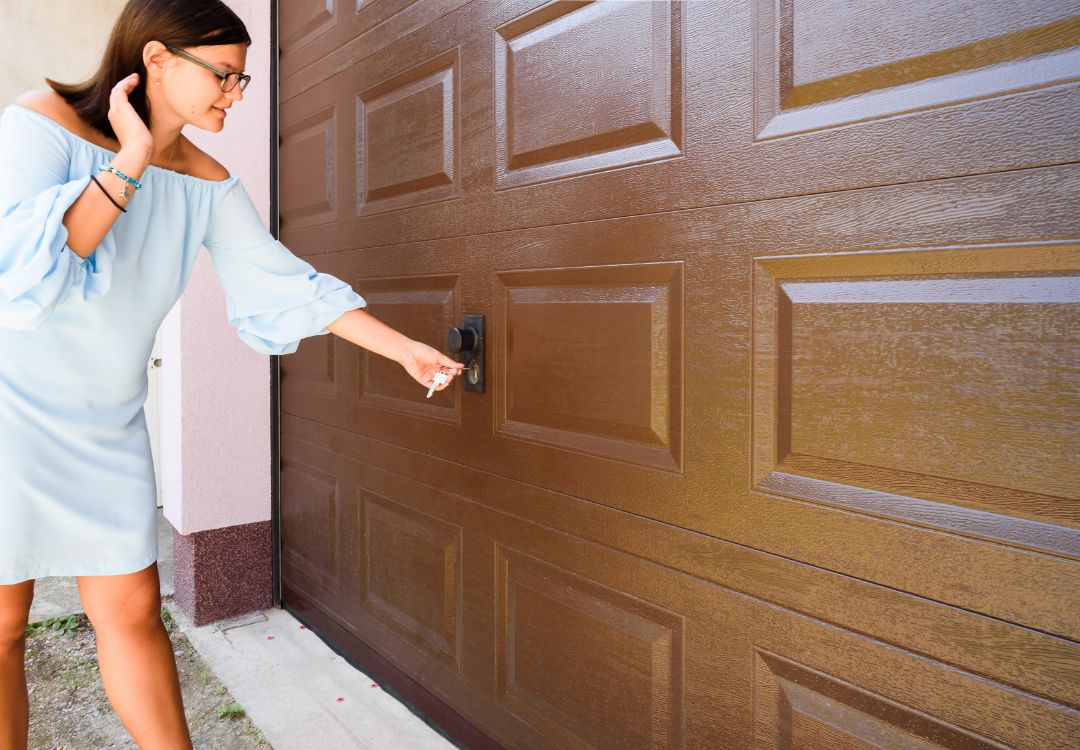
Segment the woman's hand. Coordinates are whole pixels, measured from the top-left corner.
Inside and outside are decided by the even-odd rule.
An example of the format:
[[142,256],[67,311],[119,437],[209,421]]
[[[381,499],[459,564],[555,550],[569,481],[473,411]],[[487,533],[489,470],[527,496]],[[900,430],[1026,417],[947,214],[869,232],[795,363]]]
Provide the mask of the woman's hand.
[[443,390],[451,385],[455,376],[464,369],[464,365],[448,357],[432,347],[418,341],[412,340],[406,346],[399,361],[402,366],[415,380],[426,388],[430,388],[434,380],[435,373],[441,370],[447,373],[448,379],[444,384],[435,387],[437,392]]
[[115,84],[111,91],[108,118],[122,149],[132,149],[145,150],[147,163],[152,156],[154,145],[153,138],[146,125],[129,102],[128,95],[139,83],[139,73],[133,73]]

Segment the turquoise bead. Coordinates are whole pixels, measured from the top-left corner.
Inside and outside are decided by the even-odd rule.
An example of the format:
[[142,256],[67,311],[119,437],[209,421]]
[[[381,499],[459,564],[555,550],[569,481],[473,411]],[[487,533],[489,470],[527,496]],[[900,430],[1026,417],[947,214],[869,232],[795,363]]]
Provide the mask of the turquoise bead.
[[109,171],[115,174],[134,186],[137,190],[142,187],[140,182],[124,174],[120,171],[109,165],[105,165],[101,167],[100,171]]

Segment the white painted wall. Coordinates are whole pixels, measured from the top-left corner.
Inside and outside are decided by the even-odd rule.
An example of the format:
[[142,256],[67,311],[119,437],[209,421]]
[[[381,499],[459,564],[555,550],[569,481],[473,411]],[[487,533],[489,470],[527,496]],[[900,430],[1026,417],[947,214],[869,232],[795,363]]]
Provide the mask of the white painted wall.
[[65,82],[83,81],[96,70],[114,22],[127,0],[1,0],[0,5],[0,45],[3,74],[0,78],[0,101],[5,106],[25,90],[47,88],[44,77]]

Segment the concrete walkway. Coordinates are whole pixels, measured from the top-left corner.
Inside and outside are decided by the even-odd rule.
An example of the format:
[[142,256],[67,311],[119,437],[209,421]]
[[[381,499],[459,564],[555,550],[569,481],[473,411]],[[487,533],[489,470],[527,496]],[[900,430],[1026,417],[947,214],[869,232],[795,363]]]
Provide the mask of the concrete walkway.
[[[346,661],[285,610],[273,608],[195,628],[185,614],[170,600],[164,605],[201,657],[244,709],[275,750],[353,750],[451,750],[456,747]],[[74,577],[50,577],[37,580],[30,622],[83,612]],[[163,596],[173,592],[172,526],[159,511],[159,569]]]

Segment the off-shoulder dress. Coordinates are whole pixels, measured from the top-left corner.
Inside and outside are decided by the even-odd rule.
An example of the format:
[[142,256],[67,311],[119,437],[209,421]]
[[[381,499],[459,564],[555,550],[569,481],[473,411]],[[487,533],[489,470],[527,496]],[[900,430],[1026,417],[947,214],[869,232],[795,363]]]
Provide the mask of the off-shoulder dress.
[[143,569],[157,559],[156,480],[143,407],[148,388],[148,363],[158,327],[184,290],[201,247],[206,247],[226,297],[227,318],[247,345],[264,354],[291,354],[305,337],[328,334],[327,326],[347,311],[367,306],[365,300],[342,280],[316,270],[271,236],[238,176],[216,182],[149,165],[128,205],[92,254],[82,259],[68,246],[64,215],[100,168],[117,154],[77,135],[37,111],[13,103],[0,114],[0,585],[49,576],[124,574]]

